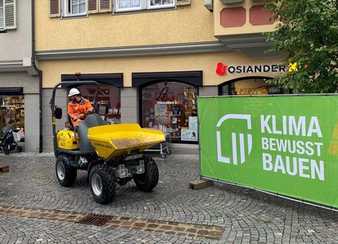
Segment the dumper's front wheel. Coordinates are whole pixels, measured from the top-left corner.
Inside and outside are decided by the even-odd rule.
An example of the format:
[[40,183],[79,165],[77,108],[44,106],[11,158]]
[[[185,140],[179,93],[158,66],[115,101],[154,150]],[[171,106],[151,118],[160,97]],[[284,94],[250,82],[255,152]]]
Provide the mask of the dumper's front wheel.
[[157,186],[159,179],[159,171],[155,161],[151,158],[145,160],[145,170],[144,174],[135,174],[133,177],[135,183],[137,187],[141,190],[145,192],[150,192],[154,189],[153,188]]
[[73,185],[76,179],[77,175],[77,170],[69,165],[69,161],[67,157],[60,155],[62,156],[58,156],[56,160],[55,170],[58,182],[59,182],[59,184],[65,187],[69,187]]
[[116,183],[114,181],[114,174],[113,169],[107,166],[101,165],[96,165],[90,170],[89,181],[90,186],[93,197],[95,201],[101,204],[106,204],[110,203],[113,199],[115,194]]

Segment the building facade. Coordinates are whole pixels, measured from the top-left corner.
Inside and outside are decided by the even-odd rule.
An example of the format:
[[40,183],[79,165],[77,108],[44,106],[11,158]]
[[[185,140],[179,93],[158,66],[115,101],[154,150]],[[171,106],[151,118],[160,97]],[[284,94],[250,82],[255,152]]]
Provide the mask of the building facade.
[[[264,1],[252,0],[215,0],[214,2],[190,0],[51,0],[36,2],[35,14],[36,22],[36,53],[39,67],[43,73],[42,83],[43,111],[43,132],[45,151],[51,150],[51,136],[48,105],[52,87],[60,81],[75,80],[95,80],[101,83],[97,97],[98,105],[97,112],[112,122],[137,122],[144,126],[163,130],[167,135],[169,141],[180,143],[197,143],[198,134],[197,127],[197,110],[196,97],[202,96],[281,93],[279,89],[267,85],[265,81],[285,71],[283,59],[279,54],[267,53],[269,46],[262,34],[274,30],[275,24],[272,20],[270,12],[263,8]],[[94,100],[95,87],[84,86],[79,88],[84,96]],[[64,92],[58,95],[59,104],[66,108],[66,97]]]
[[32,4],[31,0],[20,1],[16,0],[0,0],[0,94],[0,129],[6,126],[12,126],[20,129],[20,140],[24,142],[25,150],[31,152],[39,152],[40,146],[40,115],[39,76],[33,64],[33,53]]

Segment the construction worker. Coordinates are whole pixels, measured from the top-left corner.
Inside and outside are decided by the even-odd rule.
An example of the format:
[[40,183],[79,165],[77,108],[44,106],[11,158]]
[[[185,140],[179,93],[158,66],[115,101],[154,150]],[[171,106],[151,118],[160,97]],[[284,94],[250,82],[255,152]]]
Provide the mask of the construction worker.
[[68,97],[70,98],[70,102],[68,104],[68,115],[70,116],[71,122],[74,128],[78,127],[81,121],[84,120],[87,114],[93,111],[93,107],[90,101],[82,97],[79,90],[75,88],[72,88],[69,92]]

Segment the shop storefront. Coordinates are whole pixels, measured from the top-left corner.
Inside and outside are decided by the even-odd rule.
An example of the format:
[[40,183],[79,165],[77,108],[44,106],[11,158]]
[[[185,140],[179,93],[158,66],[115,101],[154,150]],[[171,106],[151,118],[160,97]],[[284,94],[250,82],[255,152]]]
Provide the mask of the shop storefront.
[[27,72],[4,72],[0,74],[0,130],[5,127],[9,127],[14,129],[14,138],[18,143],[21,149],[27,152],[39,152],[42,148],[41,138],[40,107],[39,80],[38,76],[34,76],[26,73]]
[[[82,18],[75,21],[62,21],[63,8],[50,9],[45,3],[37,3],[36,19],[40,24],[36,26],[36,53],[39,69],[43,71],[42,90],[46,102],[50,96],[50,91],[64,74],[82,74],[91,74],[122,73],[121,86],[104,83],[119,88],[120,107],[118,102],[110,99],[118,94],[110,88],[102,87],[100,106],[97,110],[101,115],[106,115],[112,122],[131,123],[138,123],[143,127],[160,129],[166,133],[168,141],[178,143],[197,143],[198,135],[196,117],[196,101],[198,96],[216,96],[220,94],[268,94],[279,92],[252,78],[261,77],[277,77],[280,73],[287,72],[284,56],[278,53],[265,52],[271,47],[262,33],[272,32],[276,28],[268,12],[263,7],[261,1],[240,1],[234,6],[217,1],[207,7],[214,12],[209,13],[202,1],[176,1],[176,6],[173,10],[153,11],[149,9],[145,12],[124,15],[118,14],[112,17],[111,13],[104,14],[103,12],[114,12],[114,8],[102,11],[101,6],[88,12],[88,18]],[[52,150],[51,142],[50,120],[44,122],[46,144]],[[92,87],[81,88],[82,94],[92,100]],[[55,34],[52,30],[61,26],[63,31]],[[104,23],[110,28],[96,28]],[[247,82],[238,80],[247,77]],[[66,99],[60,97],[65,104]],[[159,21],[151,22],[154,18]]]
[[139,92],[140,124],[146,128],[153,128],[162,130],[166,135],[169,142],[195,143],[198,141],[197,106],[198,87],[202,84],[202,72],[169,72],[165,73],[155,73],[133,74],[133,84],[139,88]]
[[[122,58],[88,59],[64,62],[44,61],[42,68],[48,71],[44,75],[46,81],[44,91],[47,103],[50,98],[49,90],[56,84],[48,81],[60,80],[60,75],[62,81],[93,80],[100,83],[98,91],[93,85],[79,87],[82,95],[92,101],[96,98],[97,107],[96,112],[112,123],[138,123],[145,128],[161,129],[166,135],[169,143],[198,144],[197,100],[198,96],[237,95],[261,95],[286,93],[268,84],[267,80],[277,76],[285,70],[285,66],[281,65],[279,59],[255,59],[233,53],[207,53],[205,54]],[[65,93],[59,101],[65,112],[67,98]],[[47,135],[45,138],[47,150],[52,150],[52,146]],[[46,119],[46,134],[50,135],[50,120]],[[219,60],[223,60],[222,69],[218,69]],[[59,74],[60,70],[68,70],[68,74]],[[232,60],[236,64],[224,65]],[[103,73],[90,73],[99,70]],[[112,70],[117,73],[107,73]],[[58,67],[55,71],[51,67]],[[175,145],[179,149],[182,145]],[[186,148],[195,148],[192,145]]]

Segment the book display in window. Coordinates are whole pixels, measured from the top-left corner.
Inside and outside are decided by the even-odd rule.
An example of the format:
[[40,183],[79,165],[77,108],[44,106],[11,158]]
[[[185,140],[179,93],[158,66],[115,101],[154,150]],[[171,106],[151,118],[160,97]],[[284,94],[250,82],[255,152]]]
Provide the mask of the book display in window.
[[5,126],[10,126],[10,127],[23,129],[24,127],[24,97],[22,96],[0,96],[0,129],[4,127]]
[[[196,90],[195,88],[185,84],[176,82],[161,82],[142,89],[142,125],[145,127],[160,129],[166,134],[168,139],[173,142],[188,141],[197,141],[197,126],[194,127],[193,117],[196,116]],[[191,133],[189,137],[187,133]]]

